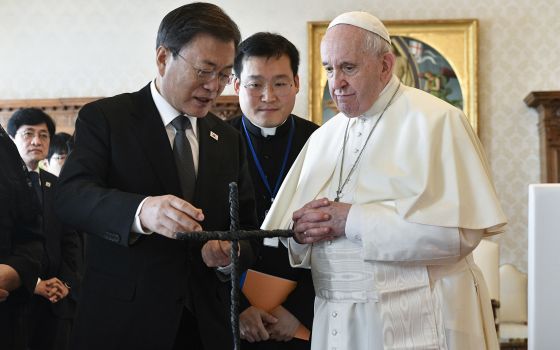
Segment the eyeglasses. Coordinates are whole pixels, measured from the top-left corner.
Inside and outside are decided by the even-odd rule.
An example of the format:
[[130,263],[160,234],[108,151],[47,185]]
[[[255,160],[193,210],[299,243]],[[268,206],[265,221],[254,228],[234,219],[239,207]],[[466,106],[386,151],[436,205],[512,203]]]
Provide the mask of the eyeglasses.
[[21,137],[26,141],[30,141],[37,137],[42,141],[47,141],[51,138],[48,132],[44,132],[34,133],[36,132],[29,130],[25,130],[27,131],[20,132]]
[[256,80],[254,81],[250,81],[243,85],[243,86],[247,91],[250,96],[255,97],[261,97],[266,90],[267,92],[269,85],[274,95],[275,94],[278,97],[283,97],[289,94],[293,85],[290,81],[284,80],[276,80],[271,83],[267,83],[263,81]]
[[179,53],[177,51],[176,55],[178,56],[191,66],[196,74],[198,81],[206,83],[218,78],[219,85],[224,86],[231,84],[233,78],[233,74],[231,72],[231,68],[227,68],[226,70],[219,72],[215,70],[202,69],[197,67],[191,63],[184,57]]

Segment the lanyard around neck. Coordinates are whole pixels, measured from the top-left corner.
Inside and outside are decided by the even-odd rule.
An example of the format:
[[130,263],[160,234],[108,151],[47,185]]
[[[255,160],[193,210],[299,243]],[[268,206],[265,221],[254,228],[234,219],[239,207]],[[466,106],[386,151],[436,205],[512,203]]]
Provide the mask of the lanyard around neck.
[[271,188],[258,157],[245,123],[245,118],[244,114],[241,119],[245,136],[254,161],[259,174],[262,181],[270,195],[271,201],[273,201],[279,189],[282,179],[284,173],[286,169],[287,162],[289,154],[290,153],[295,129],[294,118],[290,115],[291,122],[287,145],[285,150],[281,168],[276,179],[275,185],[273,191]]

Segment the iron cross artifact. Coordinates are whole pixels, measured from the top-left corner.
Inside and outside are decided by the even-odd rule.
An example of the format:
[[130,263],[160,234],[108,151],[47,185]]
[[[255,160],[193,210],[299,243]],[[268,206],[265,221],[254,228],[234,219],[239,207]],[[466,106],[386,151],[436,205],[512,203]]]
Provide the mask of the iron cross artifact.
[[286,237],[293,237],[293,230],[260,230],[248,231],[239,229],[239,208],[237,183],[233,182],[229,184],[230,223],[230,231],[203,231],[186,233],[182,232],[177,234],[177,239],[184,240],[204,241],[213,240],[223,240],[232,242],[230,255],[232,268],[231,273],[231,303],[230,316],[232,331],[234,342],[234,350],[240,350],[239,321],[239,297],[240,289],[239,282],[240,278],[239,253],[239,248],[238,244],[239,240],[245,240],[255,238]]

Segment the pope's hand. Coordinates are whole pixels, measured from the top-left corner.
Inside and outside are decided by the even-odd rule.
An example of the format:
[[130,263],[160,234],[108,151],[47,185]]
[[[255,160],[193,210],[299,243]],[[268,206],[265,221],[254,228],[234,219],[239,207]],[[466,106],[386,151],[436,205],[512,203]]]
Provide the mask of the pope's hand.
[[312,243],[325,240],[331,240],[343,235],[345,235],[345,229],[347,217],[352,204],[330,201],[326,198],[321,198],[310,202],[300,209],[293,213],[294,229],[294,236],[297,242],[302,243]]

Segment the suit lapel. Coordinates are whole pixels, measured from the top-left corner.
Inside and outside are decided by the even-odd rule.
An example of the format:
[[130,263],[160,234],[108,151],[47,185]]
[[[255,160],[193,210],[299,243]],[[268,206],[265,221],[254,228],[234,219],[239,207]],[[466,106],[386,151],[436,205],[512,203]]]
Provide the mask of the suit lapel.
[[216,121],[207,115],[206,117],[198,119],[197,123],[199,147],[198,170],[195,194],[196,199],[199,195],[201,190],[211,185],[205,181],[210,178],[209,174],[218,174],[220,165],[215,161],[218,157],[220,150],[220,146],[219,133],[213,129],[216,125]]
[[41,170],[39,172],[40,177],[42,194],[43,200],[43,207],[45,207],[45,203],[47,203],[51,200],[52,190],[53,183],[49,180],[45,174],[45,171]]
[[133,114],[135,118],[135,122],[132,127],[137,136],[139,142],[145,155],[151,164],[154,172],[159,180],[166,193],[181,196],[180,186],[171,146],[166,131],[151,95],[149,85],[141,90],[133,94],[135,100]]

